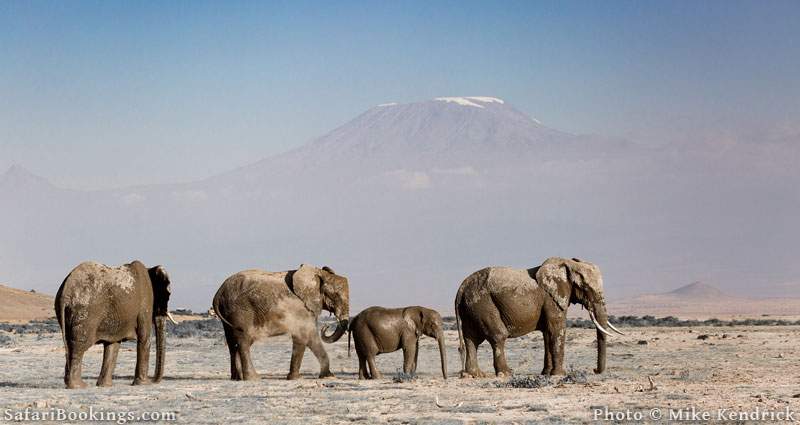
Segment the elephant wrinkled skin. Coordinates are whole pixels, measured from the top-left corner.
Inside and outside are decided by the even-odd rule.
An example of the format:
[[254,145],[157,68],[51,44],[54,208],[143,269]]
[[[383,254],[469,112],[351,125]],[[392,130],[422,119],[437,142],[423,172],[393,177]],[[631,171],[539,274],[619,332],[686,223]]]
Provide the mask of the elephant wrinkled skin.
[[156,329],[156,369],[154,381],[159,382],[163,375],[165,348],[165,320],[170,317],[167,306],[171,290],[169,277],[161,265],[148,269],[139,260],[116,268],[93,262],[84,262],[73,269],[63,282],[55,297],[55,311],[63,336],[66,351],[65,382],[67,388],[83,388],[87,384],[81,379],[82,359],[85,351],[95,344],[100,343],[104,345],[103,363],[97,382],[97,386],[111,386],[112,376],[121,342],[135,339],[137,343],[137,358],[133,385],[151,382],[147,376],[150,347],[150,332],[154,324]]
[[359,361],[359,379],[378,379],[382,377],[380,371],[376,368],[374,359],[377,354],[394,352],[402,348],[404,357],[403,372],[411,375],[416,372],[420,336],[425,335],[436,339],[438,343],[440,352],[442,374],[443,378],[447,379],[446,362],[446,355],[442,319],[439,313],[431,309],[417,306],[412,307],[388,309],[381,307],[371,307],[366,309],[353,318],[350,325],[348,337],[348,356],[350,351],[350,338],[352,334]]
[[494,369],[497,376],[511,375],[511,370],[507,365],[504,349],[505,340],[525,335],[537,329],[543,332],[545,354],[542,375],[559,375],[565,373],[563,362],[567,312],[568,305],[578,303],[587,308],[597,329],[597,345],[598,349],[596,373],[603,373],[606,361],[606,335],[610,335],[605,328],[621,333],[608,322],[600,270],[596,265],[581,260],[553,257],[546,260],[541,266],[526,270],[501,267],[491,267],[480,270],[467,277],[460,286],[455,299],[455,308],[463,370],[462,377],[480,377],[484,376],[477,363],[477,347],[484,341],[488,340],[493,350]]
[[[349,288],[347,278],[338,275],[328,267],[318,268],[308,265],[302,265],[296,270],[281,272],[269,272],[261,270],[247,270],[235,274],[225,280],[214,297],[213,308],[222,322],[230,355],[231,380],[257,380],[259,377],[253,365],[249,349],[258,338],[289,334],[292,338],[293,346],[288,379],[297,379],[305,347],[309,347],[320,363],[320,377],[332,377],[327,354],[322,343],[334,343],[347,331],[349,315]],[[317,332],[317,319],[323,309],[334,314],[338,320],[336,329],[332,335],[325,335],[326,327]]]

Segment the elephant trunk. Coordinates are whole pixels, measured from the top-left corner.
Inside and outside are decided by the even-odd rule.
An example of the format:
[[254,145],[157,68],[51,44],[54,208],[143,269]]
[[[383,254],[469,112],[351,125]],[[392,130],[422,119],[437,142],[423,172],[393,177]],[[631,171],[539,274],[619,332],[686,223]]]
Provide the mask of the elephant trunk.
[[156,361],[154,382],[159,382],[163,376],[164,366],[165,350],[166,330],[165,328],[166,316],[155,316],[156,342]]
[[342,336],[348,329],[348,318],[343,318],[345,319],[341,319],[337,322],[337,326],[334,332],[330,335],[326,335],[326,332],[329,326],[327,325],[323,327],[320,331],[320,336],[322,340],[326,343],[334,343],[339,340]]
[[446,354],[446,349],[444,341],[444,332],[439,332],[436,339],[438,343],[440,353],[441,363],[441,368],[443,377],[446,381],[447,377]]
[[600,302],[593,307],[593,312],[597,322],[601,326],[597,326],[597,365],[593,372],[600,374],[604,372],[606,364],[607,330],[606,332],[604,328],[609,326],[608,318],[605,305]]

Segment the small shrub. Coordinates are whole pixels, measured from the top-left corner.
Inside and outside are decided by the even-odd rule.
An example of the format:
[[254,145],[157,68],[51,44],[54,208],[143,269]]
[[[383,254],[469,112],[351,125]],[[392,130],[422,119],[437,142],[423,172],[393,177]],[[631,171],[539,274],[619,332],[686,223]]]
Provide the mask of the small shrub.
[[526,388],[530,389],[546,387],[552,385],[551,377],[546,375],[540,375],[524,376],[514,375],[506,381],[497,383],[497,386],[501,388]]
[[568,370],[566,375],[560,380],[559,384],[586,384],[588,381],[588,376],[586,372],[582,370],[578,370],[572,367],[571,366]]
[[4,332],[5,333],[0,333],[0,347],[10,347],[15,345],[15,340],[13,336]]
[[395,383],[406,383],[415,381],[417,378],[415,374],[411,373],[412,374],[406,373],[401,369],[397,369],[394,376],[392,380]]

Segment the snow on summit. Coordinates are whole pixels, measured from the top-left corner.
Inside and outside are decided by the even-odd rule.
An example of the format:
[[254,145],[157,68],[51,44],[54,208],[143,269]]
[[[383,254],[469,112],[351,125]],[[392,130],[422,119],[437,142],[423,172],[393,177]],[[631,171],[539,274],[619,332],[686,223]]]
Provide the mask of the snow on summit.
[[440,97],[433,99],[436,101],[441,101],[449,103],[455,103],[463,106],[467,106],[480,108],[484,108],[484,106],[478,103],[495,103],[504,104],[505,102],[501,99],[492,97],[476,96],[472,96],[470,97]]

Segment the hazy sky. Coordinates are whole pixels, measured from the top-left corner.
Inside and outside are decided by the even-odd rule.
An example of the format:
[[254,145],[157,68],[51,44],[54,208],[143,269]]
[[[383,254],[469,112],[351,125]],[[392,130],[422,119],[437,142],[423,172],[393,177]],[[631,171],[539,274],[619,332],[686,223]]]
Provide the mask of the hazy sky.
[[658,139],[679,126],[716,126],[719,122],[764,125],[792,122],[800,111],[800,47],[800,2],[673,1],[653,2],[318,2],[207,3],[51,2],[0,2],[0,170],[16,162],[64,186],[86,188],[190,180],[204,177],[293,147],[338,126],[372,105],[392,101],[406,102],[453,95],[483,95],[500,97],[550,126],[572,132]]

